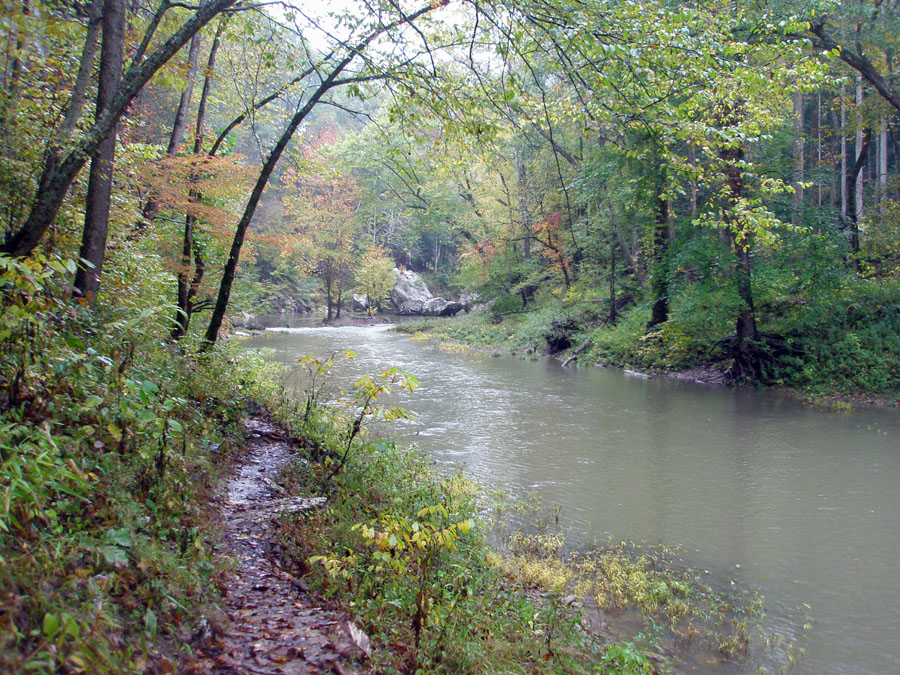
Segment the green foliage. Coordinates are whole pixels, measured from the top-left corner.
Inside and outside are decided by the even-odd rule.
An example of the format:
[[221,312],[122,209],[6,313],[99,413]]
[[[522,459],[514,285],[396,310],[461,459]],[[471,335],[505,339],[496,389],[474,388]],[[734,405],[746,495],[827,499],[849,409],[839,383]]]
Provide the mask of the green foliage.
[[[359,456],[334,477],[327,507],[285,523],[283,533],[287,550],[299,569],[324,592],[347,603],[377,645],[391,648],[373,652],[376,668],[468,672],[494,669],[509,672],[592,672],[591,659],[599,656],[588,635],[574,631],[572,610],[532,601],[513,583],[506,581],[493,563],[477,520],[479,489],[461,476],[435,476],[427,459],[414,450],[402,451],[389,440],[367,439],[361,442]],[[311,451],[291,468],[285,478],[296,493],[318,493],[331,474],[334,450],[346,441],[347,417],[340,415],[340,408],[320,402],[321,411],[305,417],[303,406],[294,407],[289,400],[280,399],[280,412],[296,431],[306,436]],[[359,391],[379,386],[379,378],[372,378]]]
[[609,646],[602,658],[600,672],[621,675],[649,675],[655,671],[653,665],[645,655],[631,641]]
[[361,259],[356,274],[356,279],[359,291],[368,297],[368,303],[374,309],[386,308],[390,300],[390,294],[395,284],[395,278],[393,272],[394,264],[382,247],[373,246],[366,250]]
[[166,325],[159,313],[89,310],[64,295],[72,265],[56,258],[36,256],[24,261],[0,257],[0,428],[0,593],[5,598],[0,614],[0,670],[129,672],[141,670],[157,636],[191,627],[215,596],[217,571],[202,499],[212,484],[235,436],[235,425],[260,363],[248,358],[240,376],[234,376],[233,355],[216,352],[197,360],[165,346]]
[[[646,627],[665,634],[670,641],[702,639],[713,645],[744,646],[749,625],[754,627],[762,607],[756,598],[729,597],[706,586],[697,572],[678,568],[669,550],[612,544],[578,555],[567,553],[564,539],[552,525],[559,522],[539,508],[497,501],[494,517],[487,519],[481,488],[461,476],[437,476],[428,459],[412,448],[404,451],[391,440],[369,438],[361,442],[359,456],[334,477],[326,507],[284,520],[281,531],[287,556],[306,579],[327,596],[344,604],[373,639],[372,666],[381,670],[468,672],[641,672],[649,661],[642,648],[628,642],[612,646],[594,632],[596,626],[581,613],[581,599],[588,597],[607,615],[635,610]],[[347,418],[322,398],[317,399],[319,411],[306,416],[303,402],[276,397],[277,413],[304,439],[302,456],[286,471],[282,481],[291,493],[317,494],[332,473],[329,449],[344,443]],[[644,644],[643,635],[636,634],[633,642]]]

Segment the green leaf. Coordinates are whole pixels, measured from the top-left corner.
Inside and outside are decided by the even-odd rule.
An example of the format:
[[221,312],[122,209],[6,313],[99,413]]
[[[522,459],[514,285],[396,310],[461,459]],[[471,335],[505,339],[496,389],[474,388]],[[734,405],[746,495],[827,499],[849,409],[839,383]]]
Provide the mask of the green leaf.
[[160,391],[159,387],[153,381],[149,380],[144,380],[141,384],[141,388],[145,393],[150,394],[156,393]]
[[43,624],[43,631],[46,636],[51,639],[55,637],[59,633],[60,627],[60,623],[57,617],[53,613],[48,613],[44,615]]
[[118,567],[127,567],[129,562],[127,554],[123,548],[116,546],[103,546],[98,549],[108,564]]
[[145,626],[152,639],[156,638],[158,627],[158,621],[156,616],[152,609],[148,607],[144,617]]
[[66,633],[74,639],[78,640],[80,636],[80,628],[77,622],[73,616],[64,613],[63,616],[64,629]]
[[115,441],[119,442],[122,438],[122,430],[116,425],[111,423],[107,425],[107,429]]
[[130,547],[132,544],[131,534],[126,528],[112,528],[106,532],[105,539],[108,543],[110,543],[125,547]]

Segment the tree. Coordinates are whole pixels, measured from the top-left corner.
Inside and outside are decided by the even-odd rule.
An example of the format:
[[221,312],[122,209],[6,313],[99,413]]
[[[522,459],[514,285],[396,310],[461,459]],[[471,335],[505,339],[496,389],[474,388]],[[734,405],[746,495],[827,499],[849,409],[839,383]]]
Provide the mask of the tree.
[[393,270],[395,266],[392,260],[388,257],[387,250],[381,246],[371,245],[365,250],[358,263],[355,276],[358,290],[367,297],[369,307],[377,310],[382,309],[389,300],[395,281]]
[[306,272],[319,278],[326,294],[327,319],[340,318],[345,288],[350,284],[355,270],[357,239],[361,229],[356,217],[358,202],[355,183],[346,177],[334,174],[330,176],[322,164],[312,176],[296,177],[289,181],[291,195],[285,199],[285,211],[295,222],[296,235],[293,245]]
[[60,162],[48,155],[40,169],[40,179],[26,219],[17,230],[8,235],[0,251],[15,256],[26,256],[33,250],[55,219],[73,181],[86,161],[97,153],[102,143],[110,134],[134,98],[147,82],[211,19],[234,4],[237,0],[206,0],[160,45],[145,57],[146,51],[164,15],[172,6],[164,0],[148,27],[130,65],[118,83],[115,93],[84,135]]
[[[342,78],[343,71],[359,56],[363,55],[372,43],[382,36],[412,23],[440,5],[430,4],[408,14],[400,12],[397,18],[387,22],[378,19],[373,28],[364,20],[357,25],[363,29],[363,37],[353,44],[342,43],[340,55],[331,54],[314,67],[319,83],[310,89],[303,102],[290,120],[267,157],[236,229],[230,253],[226,264],[212,316],[205,334],[206,345],[211,345],[215,343],[227,309],[244,240],[252,218],[263,192],[281,156],[300,125],[315,108],[328,92],[337,87],[348,85],[356,86],[374,79],[387,79],[389,70],[385,69],[378,73],[364,71]],[[414,66],[413,60],[401,56],[399,65],[404,68]]]

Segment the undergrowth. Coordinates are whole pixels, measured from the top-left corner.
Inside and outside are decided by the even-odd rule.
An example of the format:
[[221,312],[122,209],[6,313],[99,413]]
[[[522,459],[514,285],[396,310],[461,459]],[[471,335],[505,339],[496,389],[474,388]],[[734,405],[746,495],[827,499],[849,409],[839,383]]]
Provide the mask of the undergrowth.
[[[589,338],[590,345],[579,357],[580,364],[599,363],[654,372],[678,371],[699,367],[726,372],[731,364],[724,345],[734,332],[734,320],[739,304],[731,288],[709,284],[695,284],[678,287],[668,321],[649,330],[650,304],[635,304],[620,314],[615,324],[607,321],[588,304],[553,299],[527,313],[497,318],[488,311],[450,319],[436,319],[400,324],[396,330],[412,335],[476,348],[532,353],[553,353],[563,333],[564,356]],[[893,401],[900,401],[900,284],[841,276],[830,285],[816,279],[816,292],[811,294],[801,281],[788,281],[771,273],[759,286],[758,325],[760,332],[775,337],[786,347],[772,358],[773,365],[757,385],[790,387],[815,397],[833,395],[854,397],[881,396]]]
[[0,496],[0,671],[118,673],[144,670],[160,639],[186,643],[215,598],[220,572],[214,554],[204,501],[239,436],[236,425],[251,389],[250,377],[263,365],[238,370],[225,349],[196,358],[166,343],[169,328],[161,312],[91,308],[68,297],[66,283],[75,265],[57,258],[36,256],[23,262],[0,257]]

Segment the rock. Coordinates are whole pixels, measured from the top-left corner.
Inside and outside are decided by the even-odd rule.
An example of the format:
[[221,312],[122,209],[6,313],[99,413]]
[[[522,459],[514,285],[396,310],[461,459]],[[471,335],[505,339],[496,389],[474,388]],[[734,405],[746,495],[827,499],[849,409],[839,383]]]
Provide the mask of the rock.
[[243,328],[247,330],[265,330],[265,328],[254,315],[247,312],[242,312],[237,317],[232,319],[232,323],[235,328]]
[[391,291],[391,299],[398,314],[405,315],[440,316],[453,316],[464,308],[461,302],[447,300],[443,298],[433,296],[420,276],[411,270],[406,270],[402,272],[395,268],[394,271],[396,278],[395,288]]
[[370,308],[370,304],[368,295],[366,294],[358,295],[360,294],[353,294],[352,299],[352,311],[366,311]]
[[462,303],[455,301],[449,301],[439,297],[435,297],[423,304],[420,313],[425,316],[453,316],[463,309]]
[[391,299],[399,314],[419,314],[425,303],[434,297],[420,276],[411,270],[400,271],[396,267],[393,271],[396,279],[395,286],[391,293]]
[[467,313],[478,304],[481,300],[480,294],[476,292],[466,291],[460,297],[459,301],[466,313]]

